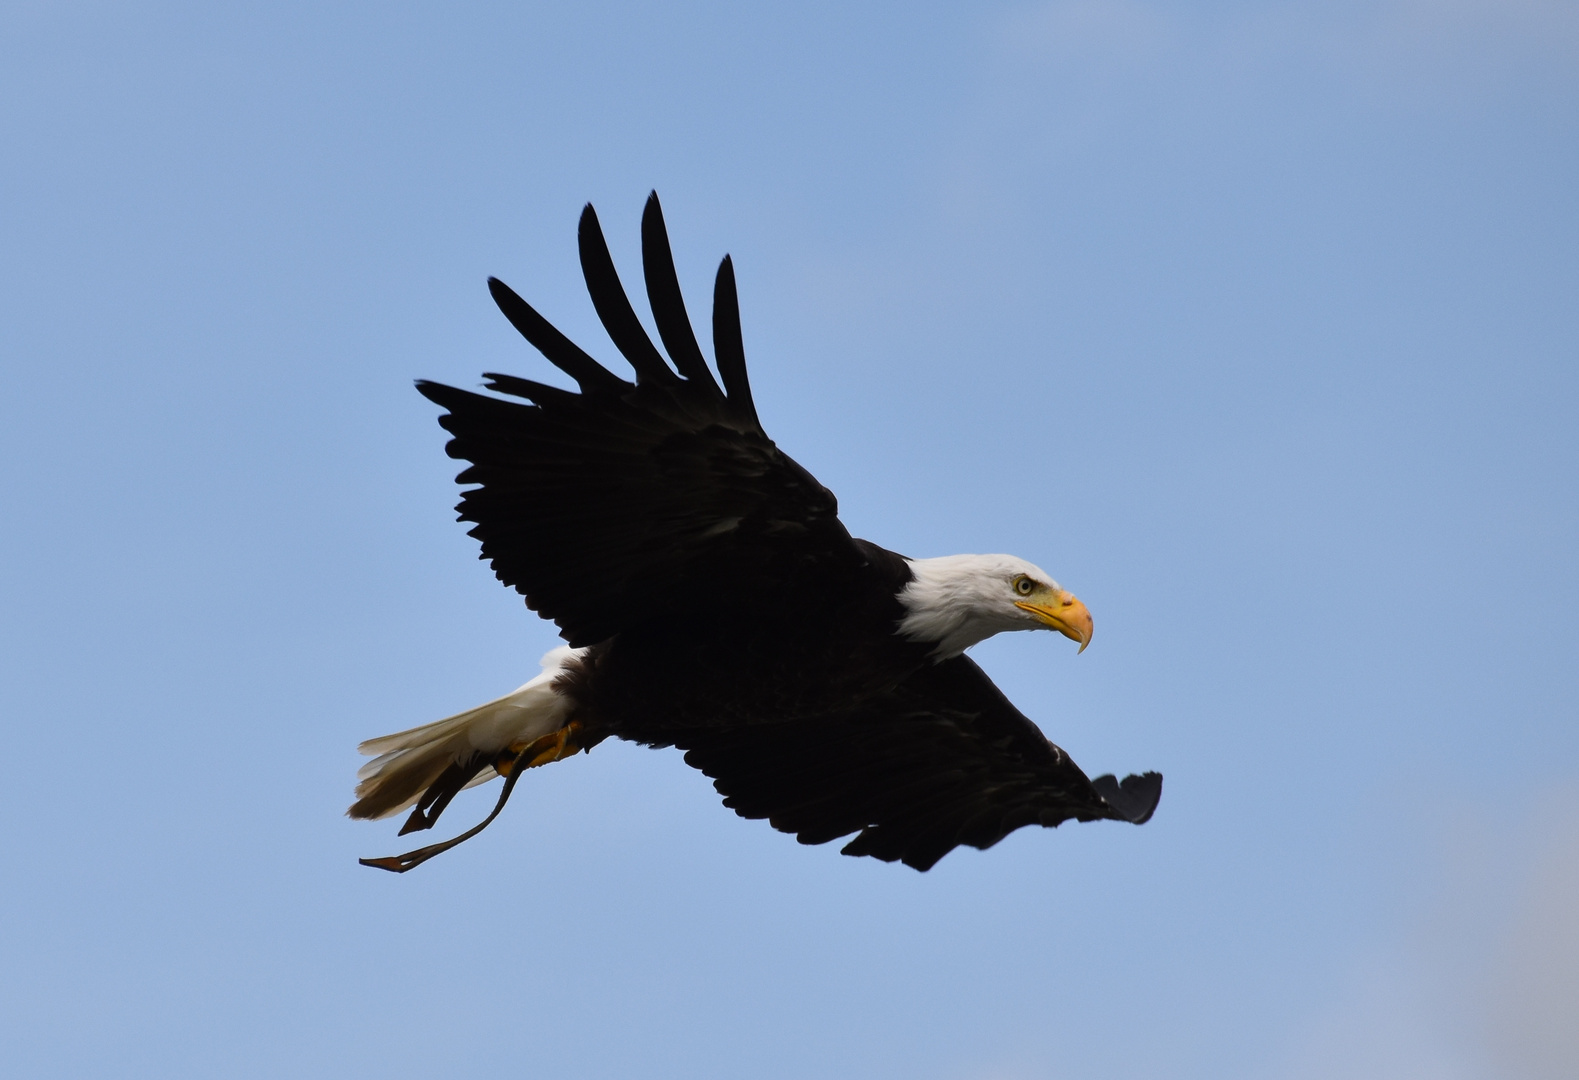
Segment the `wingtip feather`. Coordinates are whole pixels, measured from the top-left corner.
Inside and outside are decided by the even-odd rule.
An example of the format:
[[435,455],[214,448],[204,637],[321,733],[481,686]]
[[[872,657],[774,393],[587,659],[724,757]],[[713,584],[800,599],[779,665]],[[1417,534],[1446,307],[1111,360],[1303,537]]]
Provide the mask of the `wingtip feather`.
[[660,201],[655,190],[649,196],[644,208],[641,225],[643,272],[651,310],[661,338],[672,361],[686,379],[711,396],[722,396],[701,352],[684,303]]
[[737,290],[731,255],[726,254],[721,261],[715,280],[713,318],[713,330],[715,358],[728,400],[740,419],[760,427],[751,392],[744,354]]
[[1137,825],[1143,824],[1150,820],[1160,800],[1163,777],[1159,772],[1149,771],[1140,775],[1133,774],[1126,776],[1121,783],[1111,774],[1100,776],[1091,781],[1093,787],[1117,814],[1125,820]]
[[631,385],[610,372],[561,333],[502,280],[489,276],[488,285],[490,295],[501,312],[518,332],[555,366],[576,380],[583,393],[606,392],[619,393]]
[[590,202],[584,208],[578,227],[578,247],[584,280],[596,311],[610,338],[635,371],[638,383],[671,385],[679,382],[679,377],[662,357],[637,318],[619,277],[595,211]]

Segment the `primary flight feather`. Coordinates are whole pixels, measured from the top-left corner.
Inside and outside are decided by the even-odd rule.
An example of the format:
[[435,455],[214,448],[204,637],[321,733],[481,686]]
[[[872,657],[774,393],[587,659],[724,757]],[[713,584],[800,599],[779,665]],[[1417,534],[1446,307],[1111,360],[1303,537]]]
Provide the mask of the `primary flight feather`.
[[402,872],[474,835],[496,817],[523,771],[593,747],[609,736],[684,751],[686,762],[712,778],[727,807],[814,845],[854,834],[842,851],[927,869],[959,844],[986,849],[1020,826],[1106,819],[1144,823],[1161,797],[1159,773],[1090,779],[1005,698],[964,650],[1001,631],[1051,628],[1087,647],[1093,624],[1087,608],[1039,567],[1008,555],[964,555],[912,560],[850,535],[838,519],[836,498],[770,440],[758,420],[747,377],[732,262],[725,256],[716,277],[712,321],[716,379],[706,363],[682,299],[659,200],[652,194],[642,220],[643,271],[650,307],[667,359],[647,334],[620,282],[592,206],[582,213],[578,237],[582,269],[596,312],[636,379],[621,379],[571,342],[501,281],[488,281],[497,306],[523,336],[580,387],[576,393],[510,375],[486,374],[488,396],[421,380],[417,389],[442,408],[450,456],[470,463],[456,480],[468,486],[457,509],[501,582],[516,589],[569,643],[544,657],[542,674],[506,697],[432,724],[366,742],[352,818],[379,818],[411,810],[401,833],[429,828],[459,790],[503,776],[500,798],[487,820],[453,840],[366,864]]

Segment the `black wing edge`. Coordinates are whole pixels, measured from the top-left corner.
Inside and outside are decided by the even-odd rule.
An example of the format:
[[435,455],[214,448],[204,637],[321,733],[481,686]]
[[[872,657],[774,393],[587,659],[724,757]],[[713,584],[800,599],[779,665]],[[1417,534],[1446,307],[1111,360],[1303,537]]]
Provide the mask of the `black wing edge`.
[[653,745],[674,745],[683,751],[686,763],[711,778],[725,806],[743,818],[761,820],[811,846],[857,834],[842,847],[842,854],[903,863],[923,873],[961,844],[985,850],[1025,826],[1055,827],[1065,821],[1115,820],[1141,824],[1150,819],[1161,797],[1161,774],[1130,775],[1121,783],[1109,774],[1090,781],[1065,753],[1035,731],[1036,752],[1015,751],[995,725],[969,732],[941,718],[908,717],[888,722],[847,716],[723,729],[677,731]]
[[1127,775],[1121,783],[1111,774],[1099,776],[1090,781],[1091,785],[1103,799],[1123,819],[1137,825],[1145,824],[1152,816],[1160,800],[1163,780],[1162,774],[1154,771],[1149,771],[1142,774]]
[[490,293],[499,309],[523,337],[553,364],[576,381],[585,395],[601,392],[620,394],[630,390],[632,384],[610,372],[566,337],[501,280],[490,276],[488,283]]
[[[519,333],[555,366],[575,380],[583,396],[624,396],[639,385],[680,389],[709,403],[703,414],[720,409],[733,425],[761,433],[747,374],[732,261],[726,254],[716,276],[713,317],[715,363],[723,386],[721,390],[700,349],[681,294],[661,205],[655,190],[649,194],[642,218],[643,271],[650,307],[673,366],[662,355],[638,319],[616,271],[595,211],[590,203],[585,206],[578,227],[578,249],[588,293],[608,335],[637,375],[635,384],[617,376],[574,343],[501,280],[490,276],[487,286],[497,306]],[[528,380],[489,374],[487,389],[535,401],[555,395],[554,389]],[[432,399],[422,380],[418,389]]]
[[639,321],[618,276],[593,204],[587,203],[583,211],[578,228],[578,245],[585,283],[597,313],[609,336],[636,372],[638,384],[673,385],[680,378],[663,358]]
[[645,206],[641,224],[643,270],[650,307],[662,341],[675,365],[685,378],[716,398],[721,394],[701,352],[684,303],[658,195],[652,190]]

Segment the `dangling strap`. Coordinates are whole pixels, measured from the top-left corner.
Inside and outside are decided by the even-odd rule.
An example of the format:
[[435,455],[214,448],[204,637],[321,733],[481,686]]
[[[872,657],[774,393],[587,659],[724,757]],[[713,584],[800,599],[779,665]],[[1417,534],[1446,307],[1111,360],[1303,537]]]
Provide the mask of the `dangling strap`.
[[397,873],[403,873],[475,836],[488,826],[502,811],[517,781],[524,770],[515,769],[507,776],[499,798],[491,813],[479,824],[450,840],[411,851],[402,855],[378,858],[364,858],[358,860],[361,865],[379,868]]

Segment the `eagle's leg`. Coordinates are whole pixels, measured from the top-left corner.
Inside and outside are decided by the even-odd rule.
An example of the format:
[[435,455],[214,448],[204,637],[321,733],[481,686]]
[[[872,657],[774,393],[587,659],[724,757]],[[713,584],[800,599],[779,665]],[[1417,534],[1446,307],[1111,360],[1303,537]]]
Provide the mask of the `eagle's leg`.
[[566,726],[523,745],[515,745],[502,752],[492,765],[500,775],[508,777],[517,767],[519,762],[524,761],[518,768],[532,768],[572,756],[583,748],[581,737],[584,725],[578,720],[573,720]]
[[[582,749],[581,735],[583,726],[580,721],[573,721],[565,727],[522,745],[513,745],[498,754],[490,764],[506,780],[495,807],[481,823],[450,840],[396,856],[358,860],[364,865],[402,873],[478,834],[496,818],[508,800],[515,784],[525,770],[571,756]],[[451,799],[484,766],[480,764],[468,771],[455,765],[426,791],[400,833],[430,827]]]

